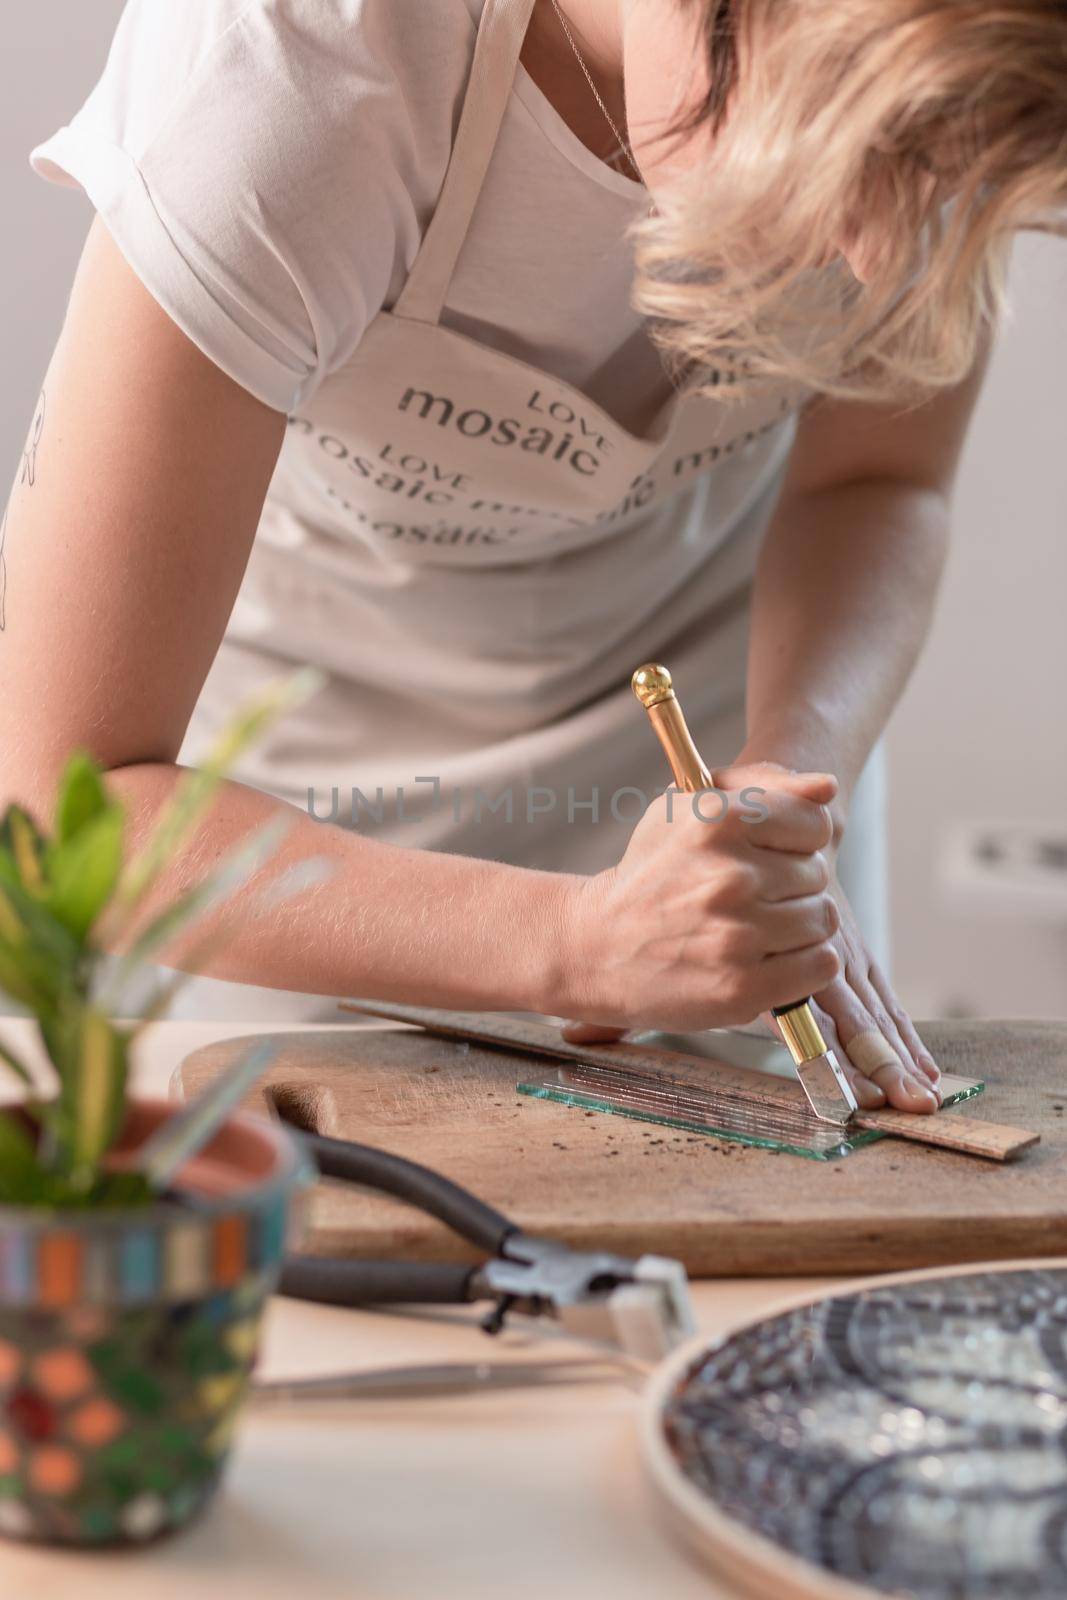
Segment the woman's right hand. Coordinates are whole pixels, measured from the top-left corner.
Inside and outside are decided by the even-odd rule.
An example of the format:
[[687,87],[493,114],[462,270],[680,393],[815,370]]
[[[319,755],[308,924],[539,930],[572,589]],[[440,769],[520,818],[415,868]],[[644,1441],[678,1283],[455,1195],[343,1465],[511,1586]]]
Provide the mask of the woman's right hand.
[[717,790],[727,804],[720,819],[712,821],[723,805],[711,792],[700,798],[701,816],[695,813],[691,796],[675,792],[659,796],[636,826],[622,860],[612,869],[580,881],[575,894],[574,990],[578,1003],[567,1008],[577,1022],[627,1030],[639,1028],[690,1031],[747,1023],[769,1009],[821,990],[839,974],[840,960],[831,942],[840,922],[824,851],[833,829],[828,806],[836,794],[836,780],[829,774],[769,772],[759,791]]

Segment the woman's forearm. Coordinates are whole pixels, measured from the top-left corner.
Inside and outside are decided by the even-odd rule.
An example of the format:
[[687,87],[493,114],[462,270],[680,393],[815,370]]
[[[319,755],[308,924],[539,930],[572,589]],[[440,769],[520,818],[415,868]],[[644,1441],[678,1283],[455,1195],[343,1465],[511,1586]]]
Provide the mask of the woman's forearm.
[[754,589],[748,673],[746,759],[774,760],[799,769],[833,771],[840,783],[836,823],[843,826],[852,789],[909,676],[929,629],[947,551],[949,512],[944,494],[894,479],[872,479],[791,496],[780,504],[762,551]]
[[[575,959],[569,943],[569,909],[575,878],[374,841],[237,783],[224,784],[196,833],[153,891],[151,910],[157,911],[207,876],[226,852],[281,812],[293,823],[277,852],[237,894],[169,946],[160,964],[217,978],[310,993],[355,994],[457,1008],[565,1011],[570,997]],[[106,781],[131,813],[128,853],[143,844],[182,772],[177,766],[146,764],[112,770]],[[274,906],[255,903],[272,880],[303,860],[325,857],[332,870],[329,878]],[[213,952],[200,961],[194,958],[206,935]],[[150,910],[138,915],[138,928],[146,924]]]

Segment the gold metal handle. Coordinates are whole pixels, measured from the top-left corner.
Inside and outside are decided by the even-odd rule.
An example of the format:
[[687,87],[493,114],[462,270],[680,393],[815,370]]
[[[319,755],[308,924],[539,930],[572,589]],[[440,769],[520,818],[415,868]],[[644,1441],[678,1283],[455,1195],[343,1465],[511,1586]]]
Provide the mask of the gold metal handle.
[[694,793],[713,787],[713,778],[696,748],[675,693],[669,671],[660,664],[647,664],[637,669],[632,678],[633,692],[645,708],[669,762],[676,786],[684,792]]
[[[670,672],[660,664],[648,663],[636,670],[631,681],[633,692],[645,709],[668,759],[675,783],[680,790],[692,793],[713,787],[713,779],[694,743],[675,693]],[[827,1046],[806,998],[775,1009],[774,1015],[796,1066],[800,1066],[827,1053]]]
[[773,1014],[778,1027],[786,1043],[794,1062],[797,1066],[826,1054],[828,1048],[807,999],[790,1005],[773,1008]]

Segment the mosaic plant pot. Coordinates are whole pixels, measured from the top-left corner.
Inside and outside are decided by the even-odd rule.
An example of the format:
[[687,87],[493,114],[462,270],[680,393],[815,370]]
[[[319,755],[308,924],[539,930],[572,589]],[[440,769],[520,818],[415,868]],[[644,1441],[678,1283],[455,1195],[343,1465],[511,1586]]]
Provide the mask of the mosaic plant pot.
[[[130,1211],[54,1212],[0,1208],[0,1534],[20,1539],[79,1545],[143,1542],[183,1525],[207,1503],[219,1481],[255,1357],[263,1303],[276,1283],[291,1223],[293,1194],[309,1175],[299,1148],[283,1127],[238,1114],[181,1176],[190,1205],[168,1202]],[[132,1107],[119,1149],[134,1149],[175,1108],[168,1102],[139,1101]]]

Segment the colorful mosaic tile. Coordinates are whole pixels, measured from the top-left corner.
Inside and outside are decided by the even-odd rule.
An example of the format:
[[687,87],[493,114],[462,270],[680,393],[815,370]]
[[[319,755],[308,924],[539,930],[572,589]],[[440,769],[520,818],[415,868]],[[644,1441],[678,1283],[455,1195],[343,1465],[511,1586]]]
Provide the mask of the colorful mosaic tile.
[[0,1210],[0,1536],[79,1545],[143,1542],[184,1524],[210,1499],[222,1472],[257,1351],[262,1309],[280,1270],[292,1194],[309,1174],[295,1151],[278,1180],[243,1195],[187,1207],[169,1202],[135,1214],[84,1215],[77,1222],[40,1212]]
[[0,1391],[0,1532],[20,1538],[88,1542],[146,1539],[187,1518],[210,1493],[218,1478],[250,1374],[253,1354],[247,1327],[255,1323],[273,1280],[260,1273],[250,1316],[249,1289],[205,1301],[117,1312],[105,1336],[80,1344],[61,1312],[44,1321],[0,1308],[0,1337],[6,1349],[20,1350],[20,1360],[5,1364],[6,1381]]

